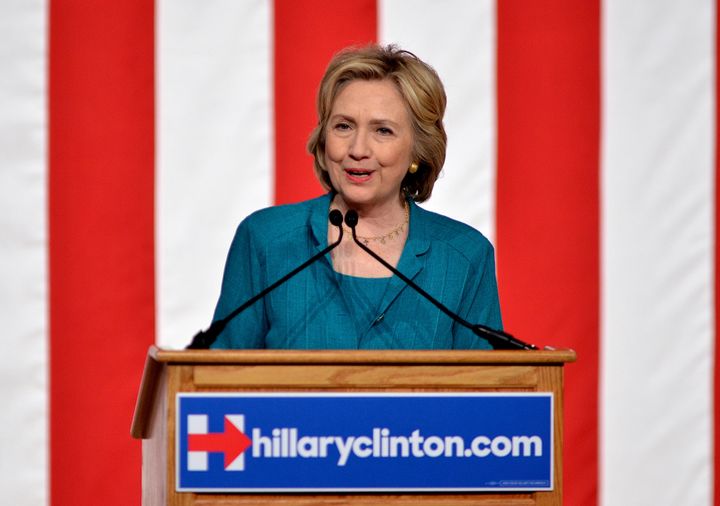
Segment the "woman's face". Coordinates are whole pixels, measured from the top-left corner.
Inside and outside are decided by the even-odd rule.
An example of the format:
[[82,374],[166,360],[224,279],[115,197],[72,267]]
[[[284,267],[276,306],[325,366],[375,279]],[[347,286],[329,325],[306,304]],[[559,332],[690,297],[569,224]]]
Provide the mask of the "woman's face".
[[367,208],[397,205],[402,181],[412,160],[413,134],[409,112],[403,99],[393,83],[387,80],[355,80],[345,86],[334,101],[327,126],[325,148],[325,164],[333,186],[348,205]]

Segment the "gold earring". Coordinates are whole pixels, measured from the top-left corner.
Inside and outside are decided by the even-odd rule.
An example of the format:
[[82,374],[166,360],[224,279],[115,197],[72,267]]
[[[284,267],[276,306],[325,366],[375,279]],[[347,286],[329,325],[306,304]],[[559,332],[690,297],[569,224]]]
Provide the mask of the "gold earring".
[[412,174],[416,173],[419,167],[419,164],[416,162],[412,162],[408,170],[409,173]]

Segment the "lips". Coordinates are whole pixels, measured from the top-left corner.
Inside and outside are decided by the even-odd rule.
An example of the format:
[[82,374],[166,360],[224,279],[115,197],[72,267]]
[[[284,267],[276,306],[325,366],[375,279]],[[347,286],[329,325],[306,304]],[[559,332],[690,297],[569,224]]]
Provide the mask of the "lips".
[[357,168],[346,168],[344,170],[349,180],[356,182],[362,182],[368,180],[374,171],[369,169]]

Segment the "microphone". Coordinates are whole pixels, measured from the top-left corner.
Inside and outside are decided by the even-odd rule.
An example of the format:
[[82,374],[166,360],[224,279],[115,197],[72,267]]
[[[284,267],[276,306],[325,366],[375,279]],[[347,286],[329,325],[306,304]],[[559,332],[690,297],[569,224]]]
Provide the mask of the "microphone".
[[341,211],[335,209],[329,212],[329,219],[330,223],[339,228],[339,236],[337,240],[296,268],[243,303],[225,317],[213,322],[208,329],[199,331],[193,338],[191,343],[185,349],[208,349],[215,341],[219,335],[229,322],[249,307],[276,288],[284,283],[304,269],[324,256],[340,244],[343,237],[343,216]]
[[469,329],[474,332],[477,336],[484,338],[490,342],[494,349],[508,349],[537,350],[536,346],[522,341],[507,333],[479,324],[472,324],[453,312],[382,258],[357,239],[356,228],[359,218],[357,212],[351,209],[346,212],[345,219],[345,224],[351,229],[353,240],[358,246],[375,259],[417,292],[456,322],[464,327]]

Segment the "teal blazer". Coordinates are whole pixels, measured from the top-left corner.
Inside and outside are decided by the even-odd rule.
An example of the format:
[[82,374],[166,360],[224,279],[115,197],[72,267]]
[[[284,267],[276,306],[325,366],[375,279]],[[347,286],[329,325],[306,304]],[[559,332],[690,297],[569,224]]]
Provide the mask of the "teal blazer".
[[[326,255],[236,317],[219,336],[212,348],[336,349],[490,349],[489,343],[453,321],[396,276],[391,277],[378,306],[376,318],[370,318],[366,327],[359,327],[352,318],[353,302],[339,287],[338,275],[333,269],[330,256]],[[409,234],[397,267],[400,271],[449,308],[471,323],[479,323],[497,329],[502,327],[496,280],[493,247],[481,233],[467,225],[421,208],[410,200]],[[220,296],[213,319],[220,319],[254,295],[327,246],[328,216],[331,194],[300,203],[273,207],[254,212],[239,225],[227,258]]]

